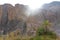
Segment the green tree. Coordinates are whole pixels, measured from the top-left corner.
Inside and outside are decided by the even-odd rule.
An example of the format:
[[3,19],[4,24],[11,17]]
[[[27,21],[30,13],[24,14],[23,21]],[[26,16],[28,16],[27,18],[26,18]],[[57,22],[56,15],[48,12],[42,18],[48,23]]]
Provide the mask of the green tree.
[[47,20],[45,20],[42,25],[44,28],[45,35],[49,30],[49,27],[51,27],[51,23]]
[[56,39],[57,37],[55,33],[56,32],[54,32],[48,29],[50,28],[47,27],[51,27],[51,22],[50,24],[48,20],[45,20],[42,25],[43,26],[39,27],[36,34],[37,35],[36,39],[37,37],[41,38],[41,37],[45,39],[46,40],[48,39],[46,38]]

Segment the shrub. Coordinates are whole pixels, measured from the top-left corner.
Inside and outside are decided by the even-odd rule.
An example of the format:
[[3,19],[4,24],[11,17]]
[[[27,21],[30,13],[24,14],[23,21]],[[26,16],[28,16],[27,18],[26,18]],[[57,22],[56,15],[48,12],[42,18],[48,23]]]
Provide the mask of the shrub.
[[37,33],[36,35],[39,36],[44,34],[44,28],[38,28]]
[[17,40],[22,40],[20,38],[16,38],[18,39],[14,39]]
[[30,38],[29,40],[34,40],[34,38]]

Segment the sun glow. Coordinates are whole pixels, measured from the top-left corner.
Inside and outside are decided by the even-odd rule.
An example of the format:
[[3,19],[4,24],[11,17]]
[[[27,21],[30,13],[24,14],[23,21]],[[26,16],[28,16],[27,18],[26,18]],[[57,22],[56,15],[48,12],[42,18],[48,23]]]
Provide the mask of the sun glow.
[[40,7],[41,7],[42,2],[41,4],[40,0],[33,0],[28,4],[30,8],[30,9],[34,10]]
[[27,5],[33,10],[34,10],[40,7],[45,3],[48,3],[52,1],[60,1],[60,0],[0,0],[0,4],[9,3],[13,5],[15,5],[17,3]]

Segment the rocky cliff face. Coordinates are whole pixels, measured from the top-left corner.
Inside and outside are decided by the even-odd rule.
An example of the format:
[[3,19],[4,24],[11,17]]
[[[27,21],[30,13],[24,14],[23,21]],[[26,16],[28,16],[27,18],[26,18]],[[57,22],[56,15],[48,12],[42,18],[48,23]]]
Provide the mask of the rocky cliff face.
[[27,10],[26,6],[19,4],[15,4],[17,5],[13,6],[10,4],[3,4],[5,5],[0,5],[0,30],[3,30],[3,33],[6,34],[11,31],[16,30],[18,28],[19,28],[23,31],[25,26],[23,25],[25,25],[25,21],[23,21],[25,17],[26,18],[25,12],[26,13],[25,11]]

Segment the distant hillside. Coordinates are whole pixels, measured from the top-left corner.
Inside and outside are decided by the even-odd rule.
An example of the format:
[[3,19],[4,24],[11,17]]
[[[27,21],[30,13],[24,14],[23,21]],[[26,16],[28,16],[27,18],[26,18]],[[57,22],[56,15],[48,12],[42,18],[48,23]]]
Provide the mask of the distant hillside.
[[53,1],[53,2],[43,5],[42,12],[42,16],[43,14],[45,19],[50,21],[50,22],[54,24],[52,24],[53,26],[54,32],[55,30],[58,35],[60,34],[60,2],[58,1]]
[[52,1],[54,2],[44,4],[43,7],[44,9],[47,8],[54,6],[60,6],[60,2],[58,1]]

